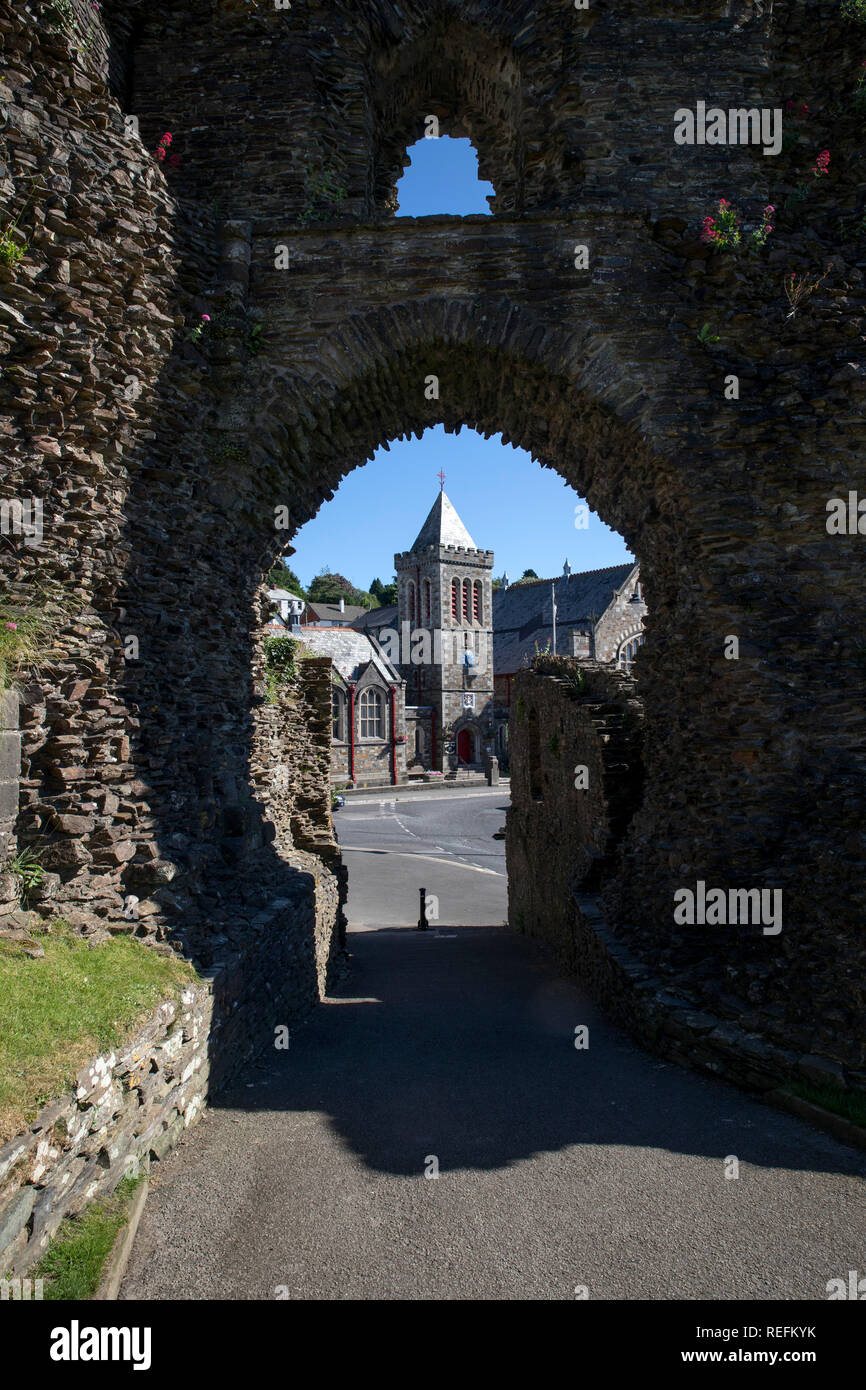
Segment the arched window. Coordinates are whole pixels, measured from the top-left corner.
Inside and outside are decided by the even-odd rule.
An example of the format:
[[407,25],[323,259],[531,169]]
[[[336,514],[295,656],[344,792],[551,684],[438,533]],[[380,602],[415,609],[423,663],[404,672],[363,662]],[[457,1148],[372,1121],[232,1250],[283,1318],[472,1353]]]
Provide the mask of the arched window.
[[332,739],[339,742],[345,741],[345,713],[346,705],[344,692],[335,686],[332,690]]
[[377,689],[368,688],[362,692],[359,705],[360,738],[379,739],[384,739],[384,706],[381,693]]
[[410,580],[408,586],[408,616],[410,623],[414,627],[416,624],[416,590],[414,581]]
[[423,581],[423,591],[424,595],[423,606],[424,621],[429,623],[431,615],[431,582],[428,578]]
[[617,667],[628,675],[631,671],[633,662],[638,649],[643,643],[644,639],[643,634],[636,634],[625,641],[621,646],[617,655]]
[[475,581],[473,588],[473,620],[478,623],[482,623],[483,619],[482,586],[480,581]]
[[460,614],[460,581],[453,578],[451,587],[452,591],[452,620],[458,623]]
[[471,620],[471,581],[468,579],[464,579],[463,584],[462,606],[463,618],[464,622],[467,623]]

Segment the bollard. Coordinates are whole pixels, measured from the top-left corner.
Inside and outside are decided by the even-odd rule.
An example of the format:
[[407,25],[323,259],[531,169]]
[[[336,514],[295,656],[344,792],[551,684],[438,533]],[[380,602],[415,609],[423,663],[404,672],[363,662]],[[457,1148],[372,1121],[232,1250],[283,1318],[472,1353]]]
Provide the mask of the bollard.
[[420,914],[417,926],[419,930],[428,930],[428,924],[426,916],[426,888],[419,888],[420,902]]

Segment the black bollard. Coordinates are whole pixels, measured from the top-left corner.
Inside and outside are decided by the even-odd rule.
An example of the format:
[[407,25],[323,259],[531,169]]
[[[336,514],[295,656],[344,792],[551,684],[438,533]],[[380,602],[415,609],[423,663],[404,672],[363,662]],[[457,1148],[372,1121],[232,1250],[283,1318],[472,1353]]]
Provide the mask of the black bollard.
[[426,916],[426,888],[419,888],[420,900],[420,914],[417,926],[419,930],[428,930],[428,924]]

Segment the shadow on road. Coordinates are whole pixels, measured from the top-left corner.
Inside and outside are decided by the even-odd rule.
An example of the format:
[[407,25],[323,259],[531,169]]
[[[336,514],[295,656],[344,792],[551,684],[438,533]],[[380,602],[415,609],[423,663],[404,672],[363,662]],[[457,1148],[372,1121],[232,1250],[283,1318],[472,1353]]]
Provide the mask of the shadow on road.
[[[397,928],[348,935],[353,968],[345,985],[293,1034],[289,1050],[278,1054],[252,1078],[217,1097],[214,1105],[239,1109],[325,1113],[347,1146],[373,1171],[405,1175],[419,1174],[428,1155],[437,1155],[440,1170],[503,1168],[538,1153],[576,1145],[633,1146],[722,1159],[734,1153],[741,1162],[767,1167],[857,1174],[866,1172],[866,1158],[790,1116],[774,1110],[727,1084],[665,1063],[641,1049],[599,1012],[583,992],[557,975],[536,944],[500,928],[444,928],[426,933]],[[589,1048],[575,1049],[575,1028],[589,1026]]]

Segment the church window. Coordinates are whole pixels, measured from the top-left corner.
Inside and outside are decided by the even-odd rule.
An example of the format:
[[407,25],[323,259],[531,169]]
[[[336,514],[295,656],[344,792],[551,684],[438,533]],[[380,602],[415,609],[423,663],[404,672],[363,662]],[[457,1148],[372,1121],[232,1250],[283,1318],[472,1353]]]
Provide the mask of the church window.
[[408,615],[410,623],[414,626],[416,625],[416,590],[414,582],[410,581],[408,585]]
[[458,622],[460,614],[460,581],[455,578],[452,582],[452,618],[454,622]]
[[468,578],[463,580],[463,619],[467,624],[470,620],[471,600],[471,582]]
[[424,596],[423,605],[423,614],[425,622],[429,622],[431,615],[431,583],[429,579],[423,580],[423,592]]
[[621,645],[617,657],[617,667],[628,675],[631,671],[633,662],[637,652],[644,639],[642,634],[636,634]]
[[360,727],[360,738],[384,739],[384,710],[382,696],[380,692],[374,689],[367,689],[362,692],[359,705]]
[[332,735],[334,740],[340,742],[345,740],[345,694],[337,688],[332,689]]
[[473,620],[478,623],[482,623],[482,590],[480,581],[475,581],[473,588]]

